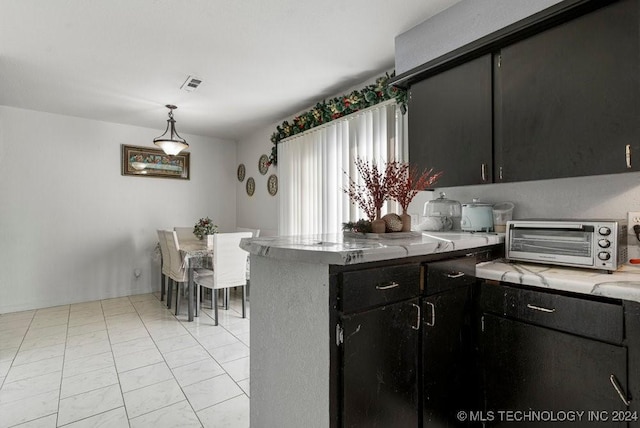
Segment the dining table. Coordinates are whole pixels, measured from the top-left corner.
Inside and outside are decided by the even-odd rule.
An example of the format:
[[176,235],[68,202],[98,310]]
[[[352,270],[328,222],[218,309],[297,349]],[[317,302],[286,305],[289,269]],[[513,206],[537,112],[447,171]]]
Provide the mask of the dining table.
[[188,272],[187,291],[188,321],[193,322],[194,316],[198,316],[198,309],[194,304],[194,297],[195,293],[194,280],[195,270],[201,268],[212,269],[213,265],[213,249],[207,246],[207,240],[185,239],[181,240],[178,237],[179,245],[179,251],[185,268]]

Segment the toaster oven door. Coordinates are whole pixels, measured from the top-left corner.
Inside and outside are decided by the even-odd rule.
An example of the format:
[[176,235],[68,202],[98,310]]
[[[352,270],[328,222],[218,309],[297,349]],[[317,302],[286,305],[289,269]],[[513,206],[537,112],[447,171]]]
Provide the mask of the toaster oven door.
[[593,248],[594,230],[593,226],[571,225],[556,225],[552,227],[546,226],[519,226],[513,223],[509,229],[507,238],[506,253],[507,258],[516,260],[555,263],[579,266],[593,266],[595,257]]

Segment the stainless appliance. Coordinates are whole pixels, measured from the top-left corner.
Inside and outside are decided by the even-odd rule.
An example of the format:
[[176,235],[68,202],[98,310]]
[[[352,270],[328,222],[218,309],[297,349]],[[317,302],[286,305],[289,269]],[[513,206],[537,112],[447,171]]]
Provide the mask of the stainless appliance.
[[626,245],[627,225],[627,220],[562,220],[515,220],[507,222],[505,244],[506,258],[511,261],[519,261],[545,263],[576,267],[598,269],[611,272],[627,261],[627,249]]
[[493,219],[493,213],[492,204],[486,203],[481,203],[478,198],[474,198],[472,203],[466,203],[462,204],[461,213],[461,231],[480,232],[493,232],[494,228]]

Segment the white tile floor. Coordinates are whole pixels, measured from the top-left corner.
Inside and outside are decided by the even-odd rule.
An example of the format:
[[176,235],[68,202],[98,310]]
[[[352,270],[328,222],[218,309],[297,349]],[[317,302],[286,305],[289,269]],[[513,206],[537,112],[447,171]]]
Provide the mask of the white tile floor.
[[213,326],[212,310],[205,309],[192,323],[186,321],[186,315],[175,316],[155,294],[132,296],[0,315],[0,428],[11,427],[190,427],[249,428],[249,318],[242,320],[239,293],[232,293],[230,310],[219,310],[220,326]]

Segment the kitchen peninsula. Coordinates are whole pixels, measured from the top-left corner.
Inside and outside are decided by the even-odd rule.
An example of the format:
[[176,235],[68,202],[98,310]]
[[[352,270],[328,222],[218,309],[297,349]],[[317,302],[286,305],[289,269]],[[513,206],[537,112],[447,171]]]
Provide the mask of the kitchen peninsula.
[[455,426],[460,411],[490,412],[496,410],[599,411],[625,418],[623,425],[610,421],[602,426],[638,426],[640,383],[640,268],[626,265],[611,275],[592,270],[525,264],[508,264],[502,260],[504,235],[455,232],[413,233],[406,238],[353,239],[340,236],[276,237],[245,240],[240,245],[251,254],[252,291],[251,310],[251,420],[253,425],[286,427]]
[[[418,297],[432,293],[446,294],[462,317],[470,302],[470,288],[475,279],[475,263],[500,254],[504,237],[496,234],[448,232],[418,233],[399,238],[400,234],[381,239],[350,239],[340,235],[300,237],[277,237],[243,240],[240,246],[251,253],[251,422],[253,426],[290,428],[307,427],[371,426],[418,426],[420,404],[418,390],[422,322],[430,323],[436,319],[434,303]],[[458,338],[456,329],[461,320],[450,319],[446,327],[455,344]],[[433,289],[423,289],[425,275],[437,275],[429,283]],[[456,358],[454,352],[446,358]]]

